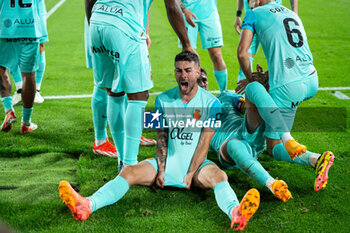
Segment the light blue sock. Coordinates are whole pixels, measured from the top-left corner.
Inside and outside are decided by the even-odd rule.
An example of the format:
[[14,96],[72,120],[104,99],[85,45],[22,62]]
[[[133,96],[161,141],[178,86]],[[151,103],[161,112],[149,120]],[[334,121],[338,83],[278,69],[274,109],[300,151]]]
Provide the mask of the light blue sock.
[[120,97],[116,97],[108,96],[108,102],[107,113],[110,129],[113,139],[114,143],[115,143],[117,148],[118,154],[120,160],[123,161],[124,156],[125,152],[125,111],[126,95]]
[[227,82],[228,76],[227,69],[223,70],[220,71],[214,70],[214,75],[218,84],[220,91],[221,92],[225,91],[226,89],[227,91]]
[[145,101],[128,100],[128,104],[126,112],[126,117],[127,121],[125,121],[125,132],[126,136],[125,147],[125,151],[123,163],[129,165],[133,165],[137,163],[137,157],[139,149],[140,140],[143,128],[143,119],[144,109],[146,106],[147,102]]
[[95,140],[102,140],[106,139],[107,135],[106,126],[107,128],[107,91],[102,89],[95,86],[94,87],[91,102],[92,111],[95,136]]
[[6,96],[8,97],[4,97],[3,96],[2,101],[4,107],[5,113],[9,110],[12,109],[13,111],[12,96]]
[[[241,68],[240,66],[239,68],[238,81],[240,81],[246,78],[244,74],[242,69]],[[251,71],[253,71],[253,62],[254,58],[250,56],[249,57],[250,64],[251,68]]]
[[14,80],[16,88],[17,91],[21,89],[22,89],[22,84],[23,84],[21,72],[19,66],[17,66],[17,69],[9,72],[11,73],[11,74]]
[[281,114],[279,109],[263,85],[258,82],[251,82],[246,87],[246,95],[249,100],[256,106],[260,115],[266,124],[267,124],[271,127],[272,131],[267,133],[278,133],[280,138],[284,133],[289,132],[288,127],[287,127]]
[[223,181],[219,183],[218,183],[214,186],[214,190],[215,198],[219,207],[223,212],[227,214],[230,219],[232,219],[231,213],[234,207],[240,204],[235,193],[227,181]]
[[127,181],[122,177],[121,176],[117,176],[116,178],[108,182],[92,195],[92,196],[88,197],[92,202],[91,213],[105,206],[113,204],[122,198],[126,193],[129,189],[129,185]]
[[262,185],[265,186],[266,182],[269,178],[273,179],[271,176],[262,166],[248,151],[245,145],[245,144],[240,141],[236,140],[230,140],[227,144],[227,150],[230,156],[238,166],[241,171],[252,178],[258,182]]
[[311,166],[310,162],[310,158],[313,153],[309,151],[308,151],[299,157],[296,157],[293,161],[289,155],[285,147],[282,143],[275,145],[272,152],[275,159],[281,161],[285,161],[304,165]]
[[36,89],[40,91],[42,81],[44,74],[44,73],[46,66],[45,51],[39,55],[39,63],[38,70],[37,70],[35,75],[36,83]]
[[29,108],[22,107],[22,121],[25,122],[30,122],[31,118],[32,110],[33,112],[33,107]]

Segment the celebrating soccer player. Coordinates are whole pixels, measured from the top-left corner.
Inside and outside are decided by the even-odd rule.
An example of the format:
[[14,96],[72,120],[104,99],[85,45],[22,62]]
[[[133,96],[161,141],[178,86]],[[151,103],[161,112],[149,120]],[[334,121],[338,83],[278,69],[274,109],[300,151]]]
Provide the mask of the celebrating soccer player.
[[227,174],[206,158],[210,142],[216,130],[220,125],[221,104],[213,95],[198,86],[197,81],[200,74],[199,60],[196,54],[186,52],[182,52],[175,57],[175,75],[178,86],[163,93],[157,97],[155,107],[164,121],[163,128],[157,131],[158,141],[156,153],[157,157],[145,160],[133,166],[126,166],[114,180],[110,181],[88,198],[81,197],[70,185],[67,181],[61,181],[59,187],[60,197],[70,209],[77,220],[86,220],[91,213],[102,207],[113,204],[123,197],[132,185],[141,185],[150,186],[155,183],[162,188],[166,186],[171,186],[190,189],[191,185],[204,189],[210,188],[214,190],[216,201],[221,209],[231,220],[231,227],[238,223],[237,230],[242,230],[259,206],[260,199],[259,192],[255,189],[250,189],[239,203],[235,194],[228,182]]

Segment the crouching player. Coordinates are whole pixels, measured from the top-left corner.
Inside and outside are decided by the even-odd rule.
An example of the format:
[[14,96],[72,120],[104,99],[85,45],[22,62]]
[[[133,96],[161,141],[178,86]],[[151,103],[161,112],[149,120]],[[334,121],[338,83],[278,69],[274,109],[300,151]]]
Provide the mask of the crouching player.
[[[190,189],[191,185],[204,189],[210,188],[214,190],[216,200],[220,208],[231,220],[231,227],[238,223],[236,230],[242,230],[259,206],[260,198],[259,192],[255,189],[250,189],[239,203],[235,194],[228,182],[227,174],[218,168],[215,164],[206,158],[210,142],[220,122],[218,118],[221,112],[221,104],[213,95],[198,86],[197,81],[200,74],[199,61],[197,55],[187,52],[182,52],[175,57],[175,75],[178,86],[169,90],[158,96],[155,106],[162,119],[163,118],[166,125],[157,131],[158,140],[156,154],[156,158],[144,160],[135,165],[124,167],[117,177],[103,186],[91,196],[87,198],[82,197],[71,187],[67,181],[61,181],[59,185],[60,197],[73,213],[74,217],[79,220],[86,220],[91,213],[102,207],[113,204],[123,197],[132,185],[139,185],[150,186],[155,183],[162,188],[166,186],[171,186]],[[186,122],[193,122],[197,127],[186,126]],[[211,121],[209,127],[197,126]]]
[[[265,150],[266,144],[266,138],[264,134],[265,130],[265,124],[259,114],[259,109],[248,100],[232,92],[226,92],[216,96],[220,101],[222,105],[221,128],[217,130],[212,139],[210,145],[211,149],[218,153],[219,160],[224,167],[228,169],[240,169],[241,171],[254,179],[262,185],[266,186],[276,197],[285,202],[292,197],[287,185],[283,180],[274,179],[262,166],[257,160],[261,153]],[[299,157],[292,160],[284,146],[276,150],[274,154],[268,153],[276,159],[304,165],[311,166],[316,170],[316,178],[314,188],[316,192],[326,187],[328,178],[328,169],[332,166],[334,157],[332,152],[327,151],[322,154],[319,154],[308,151]],[[261,82],[268,89],[266,76]],[[202,84],[206,81],[200,81]]]

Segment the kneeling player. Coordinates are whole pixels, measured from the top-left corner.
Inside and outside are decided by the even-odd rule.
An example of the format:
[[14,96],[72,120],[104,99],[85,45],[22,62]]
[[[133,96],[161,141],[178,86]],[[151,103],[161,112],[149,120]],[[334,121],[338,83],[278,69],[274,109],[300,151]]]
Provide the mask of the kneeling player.
[[[259,108],[253,105],[249,100],[245,101],[243,97],[231,92],[227,92],[218,95],[217,97],[222,104],[222,113],[221,118],[222,126],[214,135],[210,145],[213,150],[218,153],[221,164],[228,169],[238,168],[243,172],[251,177],[261,184],[269,188],[272,193],[278,198],[285,202],[292,197],[285,182],[282,180],[273,179],[270,175],[261,165],[257,160],[260,155],[265,149],[266,143],[265,144],[266,137],[264,136],[265,124],[259,114]],[[274,148],[273,154],[268,153],[276,159],[310,166],[316,169],[316,178],[314,187],[316,192],[326,187],[327,183],[329,167],[333,165],[334,156],[332,152],[327,151],[322,154],[318,154],[306,151],[306,153],[294,159],[291,159],[285,147],[280,144],[281,146]],[[247,111],[244,109],[247,102]]]
[[[228,216],[231,220],[231,226],[238,224],[237,230],[242,230],[248,221],[258,208],[260,200],[259,192],[255,189],[250,189],[239,204],[237,197],[229,184],[226,173],[218,168],[213,162],[209,161],[206,157],[210,141],[220,123],[217,119],[221,111],[221,106],[218,100],[211,94],[198,86],[197,81],[200,71],[198,58],[194,53],[184,52],[177,55],[175,59],[175,73],[178,86],[169,90],[158,96],[156,103],[157,113],[164,117],[165,127],[158,130],[157,158],[144,160],[135,165],[124,167],[118,176],[113,180],[107,183],[91,196],[87,198],[82,197],[72,189],[68,182],[62,180],[59,186],[60,197],[71,210],[75,219],[84,220],[88,218],[90,214],[98,209],[116,202],[125,194],[132,185],[141,185],[150,186],[155,183],[160,187],[171,186],[190,189],[191,184],[203,189],[214,189],[215,197],[219,206]],[[209,127],[202,126],[209,122]]]

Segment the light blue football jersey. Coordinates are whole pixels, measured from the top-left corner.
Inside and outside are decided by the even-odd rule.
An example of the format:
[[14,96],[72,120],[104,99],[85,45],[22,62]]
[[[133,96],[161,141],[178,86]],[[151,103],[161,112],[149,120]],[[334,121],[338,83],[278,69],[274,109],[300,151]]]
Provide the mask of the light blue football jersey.
[[[201,135],[202,128],[204,127],[205,122],[209,122],[207,126],[217,130],[221,112],[221,105],[217,98],[203,89],[199,87],[195,96],[188,104],[184,104],[179,94],[179,87],[175,87],[159,95],[156,100],[155,108],[161,112],[165,125],[162,127],[168,127],[169,132],[168,137],[168,147],[165,174],[165,181],[166,185],[172,185],[181,184],[188,170]],[[201,121],[203,125],[197,125]]]
[[[248,3],[249,0],[243,0],[243,4],[245,13],[247,14],[249,10],[250,12],[251,9],[249,5],[249,1]],[[276,4],[282,5],[282,0],[276,0],[276,2],[275,0]]]
[[220,151],[220,147],[225,141],[233,138],[247,142],[251,149],[252,157],[258,158],[260,154],[264,151],[266,145],[265,140],[264,132],[265,126],[263,122],[253,133],[249,133],[246,126],[246,116],[242,117],[240,113],[237,110],[237,104],[238,100],[243,97],[231,92],[225,92],[215,96],[218,98],[222,105],[221,124],[221,128],[216,131],[212,139],[210,144],[210,148],[217,153]]
[[146,39],[146,31],[147,13],[153,0],[132,0],[134,1],[126,0],[97,0],[92,10],[92,15],[89,23],[95,24],[110,25],[117,27],[132,38],[137,40],[142,39]]
[[41,23],[39,15],[39,10],[38,8],[39,4],[38,0],[29,0],[24,2],[16,0],[0,0],[0,38],[38,38],[42,36]]
[[232,92],[224,92],[216,96],[220,101],[222,106],[221,123],[221,128],[216,131],[211,141],[210,146],[211,149],[216,152],[219,152],[221,146],[227,139],[234,138],[240,138],[240,131],[243,123],[243,119],[244,119],[235,107],[235,105],[240,97],[236,94]]
[[265,5],[254,9],[247,14],[242,25],[242,29],[249,29],[257,35],[263,49],[268,64],[269,74],[269,80],[270,90],[284,85],[288,83],[299,81],[312,73],[315,69],[313,65],[313,58],[307,41],[307,37],[302,23],[299,17],[295,13],[283,6],[279,5],[274,2],[271,2]]

